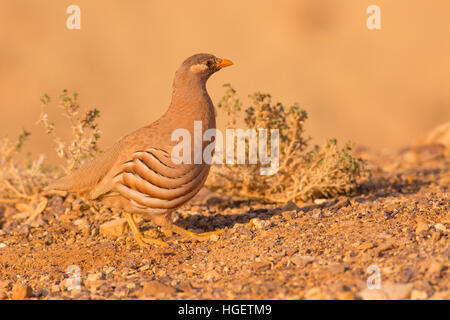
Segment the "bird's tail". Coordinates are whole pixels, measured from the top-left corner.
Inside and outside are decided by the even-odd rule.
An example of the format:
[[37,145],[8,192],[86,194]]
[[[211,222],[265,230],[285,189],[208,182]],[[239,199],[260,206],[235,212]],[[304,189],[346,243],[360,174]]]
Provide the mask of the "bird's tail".
[[43,191],[51,191],[55,190],[60,191],[72,191],[74,185],[73,181],[71,182],[73,179],[71,175],[68,175],[53,182],[49,184],[43,188]]

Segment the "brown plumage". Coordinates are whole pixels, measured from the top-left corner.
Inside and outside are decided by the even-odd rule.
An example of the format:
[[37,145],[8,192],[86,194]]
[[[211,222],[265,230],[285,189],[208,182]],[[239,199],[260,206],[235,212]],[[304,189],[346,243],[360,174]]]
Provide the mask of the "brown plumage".
[[206,90],[206,82],[213,73],[232,64],[229,60],[217,58],[209,54],[197,54],[186,59],[176,73],[173,83],[172,100],[166,113],[158,120],[122,138],[109,149],[73,173],[53,183],[46,188],[80,193],[90,199],[98,199],[107,205],[124,210],[126,217],[140,244],[152,242],[163,243],[159,239],[145,239],[137,229],[131,214],[150,214],[155,222],[183,235],[200,240],[209,238],[209,234],[197,235],[171,224],[170,213],[175,209],[190,200],[202,187],[209,173],[209,164],[193,164],[193,151],[191,155],[191,164],[174,164],[171,159],[172,148],[179,142],[171,142],[172,132],[177,129],[187,129],[191,135],[191,146],[194,146],[194,121],[202,121],[202,131],[216,127],[213,104]]

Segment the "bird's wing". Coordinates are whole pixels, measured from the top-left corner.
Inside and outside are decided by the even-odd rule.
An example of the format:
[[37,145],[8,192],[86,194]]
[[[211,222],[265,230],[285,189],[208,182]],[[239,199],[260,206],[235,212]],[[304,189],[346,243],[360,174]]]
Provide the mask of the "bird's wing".
[[81,193],[87,192],[96,186],[106,175],[114,165],[123,146],[122,140],[115,143],[111,148],[100,154],[80,168],[68,175],[57,180],[43,189],[45,190],[60,190]]
[[115,173],[111,180],[105,178],[106,185],[114,185],[113,189],[98,188],[92,196],[98,196],[106,191],[118,192],[123,197],[131,201],[137,207],[157,209],[161,210],[172,209],[177,207],[188,200],[197,193],[198,189],[203,185],[209,170],[209,166],[204,165],[184,164],[174,165],[168,152],[163,149],[152,147],[148,147],[144,150],[138,150],[131,154],[129,159],[119,165],[114,169]]

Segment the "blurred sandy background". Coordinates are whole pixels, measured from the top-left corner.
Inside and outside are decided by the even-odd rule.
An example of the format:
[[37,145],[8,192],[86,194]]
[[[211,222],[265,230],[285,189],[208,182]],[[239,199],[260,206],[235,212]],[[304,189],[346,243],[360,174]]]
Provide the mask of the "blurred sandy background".
[[[63,88],[79,92],[82,105],[95,106],[101,110],[100,128],[104,131],[101,146],[106,147],[121,136],[158,118],[169,104],[173,74],[185,57],[198,52],[207,52],[233,60],[236,66],[223,70],[210,79],[208,87],[213,100],[217,102],[223,93],[222,84],[230,82],[243,97],[256,90],[270,92],[274,98],[288,104],[297,101],[309,112],[308,131],[318,143],[329,137],[336,137],[342,142],[347,139],[376,148],[397,148],[415,141],[431,128],[450,119],[450,21],[448,17],[450,2],[443,0],[426,1],[420,0],[353,0],[211,1],[192,1],[46,0],[0,0],[0,135],[16,136],[23,126],[33,133],[29,149],[35,153],[49,153],[51,144],[41,128],[35,125],[40,111],[40,97],[46,92],[55,100]],[[382,31],[371,31],[366,28],[366,9],[371,3],[381,6]],[[71,3],[81,6],[81,30],[66,30],[66,9]],[[59,112],[56,107],[51,117],[58,119]]]

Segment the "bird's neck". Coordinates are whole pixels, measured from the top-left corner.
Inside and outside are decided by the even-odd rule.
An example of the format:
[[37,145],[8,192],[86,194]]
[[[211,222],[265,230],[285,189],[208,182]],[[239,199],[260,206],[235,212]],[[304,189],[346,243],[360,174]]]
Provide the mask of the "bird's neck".
[[191,122],[200,120],[203,121],[207,128],[215,127],[214,114],[214,108],[206,88],[206,80],[195,77],[185,77],[177,76],[174,81],[173,87],[172,100],[167,112],[169,114],[175,114],[179,115],[187,121]]

